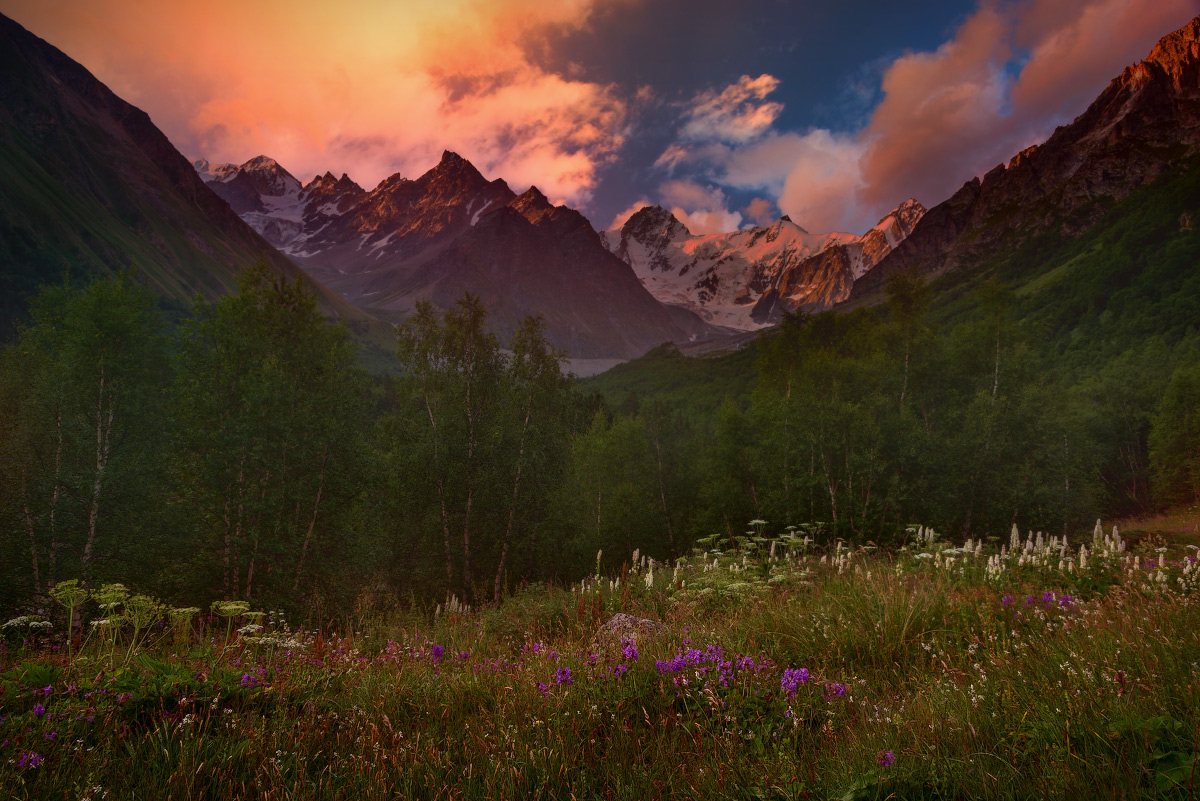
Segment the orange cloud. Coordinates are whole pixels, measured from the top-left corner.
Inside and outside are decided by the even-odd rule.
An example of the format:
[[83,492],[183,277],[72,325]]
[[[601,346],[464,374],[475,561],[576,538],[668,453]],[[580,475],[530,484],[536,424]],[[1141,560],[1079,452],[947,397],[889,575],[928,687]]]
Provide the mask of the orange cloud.
[[768,74],[762,74],[757,79],[744,75],[735,83],[718,92],[710,90],[696,95],[687,111],[681,134],[685,139],[701,141],[747,142],[757,138],[767,131],[783,110],[782,103],[766,102],[765,98],[779,86],[779,80]]
[[4,0],[5,12],[88,67],[118,94],[145,109],[186,155],[236,163],[265,152],[303,179],[324,170],[344,171],[368,187],[395,171],[412,177],[433,165],[444,148],[459,151],[488,175],[502,175],[518,187],[535,183],[552,199],[585,204],[596,181],[596,171],[625,140],[628,116],[626,102],[611,87],[550,74],[528,61],[520,43],[549,27],[583,27],[597,3],[632,0],[449,0],[397,3],[392,0],[360,0],[353,11],[325,2],[211,0],[206,3],[131,3],[126,0]]

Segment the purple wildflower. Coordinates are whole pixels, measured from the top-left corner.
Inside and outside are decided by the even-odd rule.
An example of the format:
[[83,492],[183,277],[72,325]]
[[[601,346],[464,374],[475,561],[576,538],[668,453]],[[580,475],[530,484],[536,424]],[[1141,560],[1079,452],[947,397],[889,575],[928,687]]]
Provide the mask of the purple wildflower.
[[31,769],[36,768],[44,762],[43,757],[35,752],[30,751],[28,752],[23,752],[19,758],[17,766],[23,769],[29,768]]
[[46,709],[42,703],[38,702],[34,706],[32,710],[35,717],[39,717],[45,714]]
[[435,662],[441,659],[444,653],[444,647],[440,645],[433,645],[431,649],[431,653]]
[[1016,600],[1012,594],[1006,594],[1002,597],[1001,602],[1003,606],[1009,606]]
[[670,674],[682,671],[685,666],[685,662],[682,654],[678,654],[675,658],[666,661],[660,660],[656,660],[656,668],[660,674]]
[[626,665],[622,664],[617,664],[613,670],[613,674],[616,678],[620,678],[626,673],[628,669]]
[[835,682],[826,684],[824,696],[828,702],[845,695],[848,689],[845,685]]
[[810,678],[809,671],[805,668],[800,668],[796,669],[788,669],[784,671],[781,681],[781,689],[789,695],[795,695],[798,686],[808,682]]
[[559,667],[555,674],[555,683],[558,685],[569,685],[573,684],[571,669],[566,667]]
[[880,751],[876,756],[876,759],[879,765],[884,768],[888,768],[895,763],[895,757],[892,750]]
[[626,660],[637,661],[639,653],[635,640],[623,640],[623,654]]

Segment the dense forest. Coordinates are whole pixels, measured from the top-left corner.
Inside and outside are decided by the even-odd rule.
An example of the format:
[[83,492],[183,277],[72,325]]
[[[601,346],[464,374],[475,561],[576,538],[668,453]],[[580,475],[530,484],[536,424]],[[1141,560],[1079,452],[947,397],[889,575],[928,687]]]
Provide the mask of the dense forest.
[[741,536],[752,519],[769,534],[798,526],[817,537],[889,544],[917,521],[959,538],[1006,537],[1013,524],[1069,533],[1103,515],[1130,515],[1200,500],[1200,244],[1182,209],[1196,206],[1200,171],[1193,170],[1137,192],[1084,237],[1029,240],[977,268],[928,283],[913,274],[893,278],[882,303],[850,312],[794,315],[743,351],[717,358],[686,358],[668,346],[599,378],[580,382],[563,375],[564,354],[547,344],[539,319],[528,319],[509,343],[489,334],[485,304],[468,294],[443,313],[425,305],[397,331],[397,375],[368,375],[347,329],[324,319],[309,291],[258,265],[242,273],[239,293],[187,313],[164,313],[156,296],[129,274],[44,289],[33,302],[27,324],[0,357],[0,606],[16,613],[45,608],[48,589],[61,580],[121,581],[184,603],[228,598],[329,616],[374,596],[418,603],[487,603],[528,581],[571,581],[598,569],[618,568],[636,550],[664,560]]

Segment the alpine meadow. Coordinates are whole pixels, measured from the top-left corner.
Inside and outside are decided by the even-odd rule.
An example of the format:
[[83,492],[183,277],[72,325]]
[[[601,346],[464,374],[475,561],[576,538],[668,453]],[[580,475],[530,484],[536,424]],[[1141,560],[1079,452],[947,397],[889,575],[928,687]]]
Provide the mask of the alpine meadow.
[[171,4],[0,2],[0,797],[18,799],[1178,799],[1200,794],[1200,16],[1193,0],[939,0],[918,11],[854,2],[835,10],[799,0],[593,0],[557,6],[520,0],[241,6],[222,0],[203,13]]

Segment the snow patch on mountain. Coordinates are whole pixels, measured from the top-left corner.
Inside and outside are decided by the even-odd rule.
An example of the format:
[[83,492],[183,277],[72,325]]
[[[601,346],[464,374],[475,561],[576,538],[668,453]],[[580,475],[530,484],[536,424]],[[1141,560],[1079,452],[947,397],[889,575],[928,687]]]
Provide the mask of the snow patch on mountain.
[[631,217],[620,229],[600,233],[604,246],[631,266],[644,285],[660,302],[689,308],[711,323],[741,330],[753,330],[775,322],[778,314],[763,314],[759,305],[764,296],[776,296],[785,308],[824,309],[845,298],[854,279],[862,275],[908,235],[925,210],[914,200],[908,200],[861,237],[843,232],[813,235],[785,215],[770,226],[756,226],[724,234],[694,235],[668,211],[658,206],[645,207]]

